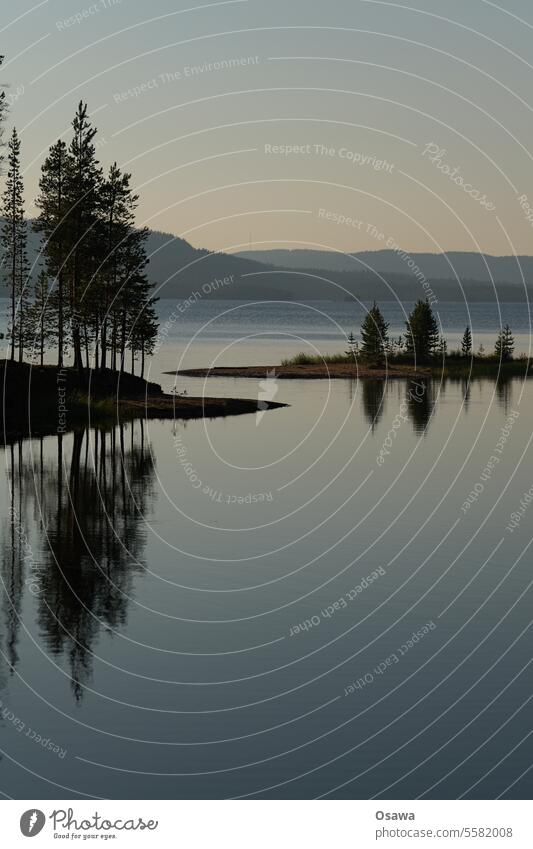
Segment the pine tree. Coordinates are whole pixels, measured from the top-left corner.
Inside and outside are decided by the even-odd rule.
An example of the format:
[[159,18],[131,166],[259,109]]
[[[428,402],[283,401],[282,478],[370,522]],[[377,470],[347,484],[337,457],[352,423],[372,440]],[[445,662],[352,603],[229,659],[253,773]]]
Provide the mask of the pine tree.
[[47,272],[42,268],[36,280],[34,290],[34,300],[28,314],[30,324],[32,328],[29,339],[33,344],[34,359],[37,359],[42,368],[44,361],[44,352],[50,342],[57,337],[57,312],[54,300],[54,295],[51,291]]
[[348,348],[345,352],[346,356],[352,357],[353,359],[357,359],[359,344],[351,330],[347,337]]
[[[145,246],[148,231],[135,229],[135,213],[138,202],[138,195],[134,194],[130,185],[131,175],[120,171],[116,163],[111,166],[107,179],[102,184],[100,195],[100,206],[106,254],[100,270],[102,285],[102,295],[101,299],[102,315],[100,326],[101,368],[105,368],[107,363],[108,329],[110,321],[115,325],[110,347],[117,347],[117,331],[119,332],[122,365],[128,325],[131,321],[131,313],[134,308],[134,301],[137,306],[146,299],[149,288],[144,271],[147,262]],[[113,305],[114,320],[109,314]],[[116,351],[112,358],[116,362]]]
[[448,346],[447,342],[444,336],[440,336],[436,350],[437,354],[440,358],[444,360],[447,356]]
[[141,358],[141,366],[140,377],[144,378],[145,365],[146,357],[153,353],[154,346],[158,328],[158,320],[154,305],[158,299],[154,298],[149,298],[148,302],[143,306],[135,321],[130,334],[130,348],[132,352],[132,373],[134,373],[134,367],[135,353],[139,351]]
[[19,266],[20,258],[19,243],[24,220],[23,195],[23,184],[20,166],[20,143],[16,129],[14,127],[8,146],[8,168],[2,202],[1,214],[4,220],[2,228],[2,241],[6,266],[6,271],[10,293],[10,323],[9,334],[11,342],[11,361],[15,360],[15,347],[18,336],[17,329],[17,314],[16,303],[19,275]]
[[93,142],[96,131],[91,125],[87,115],[87,105],[80,101],[72,123],[73,137],[68,152],[70,162],[66,192],[69,209],[67,233],[68,249],[70,317],[74,360],[74,367],[83,370],[82,353],[82,339],[88,349],[88,335],[86,319],[96,294],[91,288],[94,282],[102,247],[97,228],[99,199],[102,177]]
[[385,355],[388,345],[388,334],[389,324],[385,321],[379,308],[375,301],[372,307],[367,313],[363,321],[361,328],[361,337],[362,341],[361,350],[362,357],[369,363],[376,365],[381,365],[385,359]]
[[42,249],[49,277],[56,281],[55,299],[57,304],[57,340],[58,354],[57,358],[58,368],[63,367],[67,318],[69,314],[66,286],[66,268],[69,220],[68,214],[69,206],[67,188],[70,184],[71,161],[68,155],[66,144],[60,140],[51,147],[43,165],[39,185],[40,193],[35,202],[40,214],[34,223],[34,229],[44,237]]
[[472,336],[471,331],[469,325],[465,329],[461,345],[461,349],[463,357],[470,357],[472,354]]
[[58,366],[62,367],[67,344],[71,343],[74,355],[74,367],[83,370],[83,351],[88,368],[91,360],[90,349],[93,344],[95,367],[106,368],[110,353],[111,367],[124,369],[126,348],[132,350],[133,362],[140,352],[143,372],[145,357],[151,353],[157,329],[157,319],[150,294],[152,287],[146,276],[147,255],[145,246],[148,230],[135,228],[135,213],[139,199],[130,186],[131,175],[121,172],[115,162],[105,180],[96,157],[94,138],[96,131],[90,124],[85,103],[80,102],[72,124],[74,135],[69,146],[60,140],[51,147],[43,166],[39,186],[40,192],[36,202],[39,214],[34,226],[43,238],[42,250],[46,267],[46,276],[53,281],[46,302],[44,277],[40,277],[36,291],[36,305],[31,315],[42,314],[43,298],[47,304],[47,335],[42,327],[36,329],[42,358],[47,344],[57,338]]
[[502,361],[508,361],[512,359],[515,345],[515,341],[510,328],[508,324],[506,324],[503,329],[500,330],[495,345],[494,353],[495,357]]
[[30,299],[30,266],[27,253],[27,222],[23,214],[20,224],[18,243],[18,254],[16,288],[17,310],[17,330],[18,356],[19,362],[23,362],[24,351],[27,339],[31,331],[29,319]]
[[125,367],[125,355],[128,338],[135,321],[142,310],[149,302],[152,285],[147,278],[145,269],[147,262],[145,243],[147,236],[147,230],[136,230],[132,229],[121,250],[121,276],[119,292],[117,302],[119,308],[117,344],[121,372]]
[[406,322],[405,345],[406,352],[412,355],[416,362],[424,363],[434,354],[439,341],[439,335],[438,326],[428,301],[418,300]]

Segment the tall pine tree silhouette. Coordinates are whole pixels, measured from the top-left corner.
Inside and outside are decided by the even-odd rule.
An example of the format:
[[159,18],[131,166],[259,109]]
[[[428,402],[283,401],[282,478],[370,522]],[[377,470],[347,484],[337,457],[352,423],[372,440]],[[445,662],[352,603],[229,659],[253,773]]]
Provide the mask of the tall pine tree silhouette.
[[510,326],[507,323],[499,332],[495,345],[494,355],[501,361],[507,361],[511,360],[514,352],[515,342]]
[[430,305],[427,300],[418,300],[415,305],[406,322],[405,345],[406,352],[413,355],[415,362],[424,363],[433,356],[439,343],[439,335],[438,326]]
[[86,310],[91,294],[90,289],[97,263],[98,253],[100,249],[97,226],[98,218],[99,192],[102,180],[102,173],[96,157],[95,147],[93,141],[96,131],[91,125],[87,115],[87,105],[80,101],[72,123],[73,137],[69,148],[70,166],[68,171],[67,194],[69,208],[68,215],[68,254],[70,297],[70,317],[75,369],[83,371],[82,352],[82,332]]
[[36,201],[39,214],[34,223],[34,229],[44,237],[42,249],[48,273],[55,282],[55,298],[57,302],[57,363],[59,368],[63,368],[65,341],[65,324],[69,311],[68,294],[66,290],[66,264],[69,235],[68,230],[69,222],[68,218],[69,202],[67,190],[70,185],[71,163],[64,141],[58,140],[49,150],[48,156],[43,164],[39,184],[40,193]]
[[464,334],[462,339],[461,348],[462,354],[466,357],[470,357],[472,353],[472,336],[471,331],[469,326],[466,326]]
[[8,146],[8,168],[2,202],[1,213],[4,220],[2,228],[2,240],[6,264],[7,277],[9,282],[11,307],[10,327],[9,331],[11,344],[11,351],[10,358],[14,362],[16,342],[20,337],[18,325],[21,315],[17,307],[17,296],[21,291],[20,285],[21,275],[21,262],[24,258],[26,229],[24,217],[23,185],[20,162],[20,141],[15,127],[13,129]]
[[388,349],[388,334],[389,324],[385,321],[381,312],[375,301],[374,302],[372,308],[368,311],[363,321],[361,328],[361,354],[364,360],[373,365],[380,365],[384,362],[385,354]]

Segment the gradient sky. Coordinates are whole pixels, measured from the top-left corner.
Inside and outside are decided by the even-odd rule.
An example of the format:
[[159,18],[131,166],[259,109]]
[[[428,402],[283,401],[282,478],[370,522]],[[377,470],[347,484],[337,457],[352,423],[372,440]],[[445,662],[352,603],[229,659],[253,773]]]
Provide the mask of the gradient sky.
[[[533,225],[526,220],[527,204],[533,202],[533,6],[525,0],[506,0],[506,9],[488,0],[418,0],[413,5],[373,0],[334,0],[312,3],[307,0],[238,0],[208,4],[194,0],[95,0],[51,0],[39,3],[2,0],[1,51],[6,56],[1,76],[12,104],[6,130],[14,123],[21,132],[29,215],[33,214],[39,169],[46,150],[60,135],[68,139],[70,120],[80,97],[87,101],[98,131],[99,157],[106,168],[114,160],[131,172],[142,199],[138,223],[183,236],[195,245],[220,250],[281,247],[318,247],[336,250],[372,250],[386,247],[389,239],[408,251],[481,250],[496,254],[533,253]],[[468,194],[442,170],[444,165],[455,171],[493,210]],[[300,145],[303,151],[286,156],[265,151],[267,145]],[[247,63],[236,68],[204,69],[209,63],[244,59]],[[424,151],[429,144],[444,151],[433,163]],[[191,66],[204,66],[203,72],[191,75]],[[316,154],[315,145],[324,146],[329,153]],[[359,223],[338,223],[339,215]]]

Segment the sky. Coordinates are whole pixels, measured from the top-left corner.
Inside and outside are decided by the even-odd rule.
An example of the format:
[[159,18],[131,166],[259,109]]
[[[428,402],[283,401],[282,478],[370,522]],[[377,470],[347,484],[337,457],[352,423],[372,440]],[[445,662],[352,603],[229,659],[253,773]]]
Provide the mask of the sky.
[[533,254],[533,7],[525,0],[506,0],[505,7],[489,0],[392,2],[381,0],[267,0],[229,0],[209,3],[196,0],[95,0],[47,0],[39,3],[1,0],[0,52],[6,55],[0,76],[11,104],[4,136],[15,124],[21,136],[28,215],[33,215],[40,167],[49,146],[60,137],[69,140],[72,115],[80,98],[87,102],[97,133],[98,155],[105,169],[114,161],[130,172],[141,198],[137,223],[184,237],[195,246],[224,251],[296,247],[346,251],[374,250],[397,246],[407,251],[467,250],[509,255]]

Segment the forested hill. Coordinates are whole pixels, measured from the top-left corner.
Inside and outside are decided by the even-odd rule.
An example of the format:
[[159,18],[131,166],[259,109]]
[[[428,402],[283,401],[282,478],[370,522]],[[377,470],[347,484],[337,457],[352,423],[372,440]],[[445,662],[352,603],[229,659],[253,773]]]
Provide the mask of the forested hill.
[[[216,253],[194,247],[187,241],[171,234],[151,231],[147,241],[148,277],[157,286],[157,293],[161,298],[184,299],[196,292],[210,298],[216,297],[232,299],[281,299],[300,300],[329,299],[342,300],[354,296],[364,301],[385,301],[398,299],[409,302],[432,293],[439,301],[493,301],[496,297],[493,284],[481,276],[483,267],[465,258],[480,257],[472,254],[449,254],[450,260],[463,276],[459,282],[450,278],[450,266],[442,255],[412,254],[416,268],[410,270],[400,257],[389,251],[360,254],[375,271],[356,271],[362,265],[341,254],[334,254],[340,265],[352,262],[353,268],[347,272],[341,269],[325,270],[319,265],[329,260],[325,252],[301,251],[282,251],[254,252],[244,255]],[[519,302],[526,301],[524,287],[516,282],[510,268],[511,259],[504,257],[488,258],[494,268],[498,300]],[[29,253],[32,264],[36,258],[39,244],[38,238],[29,227]],[[533,257],[523,257],[523,267],[530,270],[529,298],[533,298]],[[509,272],[507,276],[495,272],[500,267]],[[416,275],[416,269],[424,272],[426,284],[420,274]],[[430,258],[430,268],[426,268],[425,258]],[[311,263],[307,266],[298,266],[298,262]],[[287,266],[280,264],[282,259],[287,259]],[[463,266],[456,258],[464,257]],[[259,260],[271,259],[270,264]],[[2,294],[8,294],[4,286]]]
[[505,281],[519,285],[522,284],[522,275],[533,284],[533,256],[497,256],[472,252],[418,253],[407,254],[400,250],[382,250],[347,253],[331,251],[300,249],[291,250],[276,249],[272,250],[239,252],[237,256],[285,268],[312,268],[324,270],[353,272],[367,267],[382,273],[410,274],[407,263],[410,259],[427,278],[436,279],[450,278],[456,274],[463,279],[490,282],[491,278],[497,281]]

